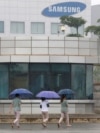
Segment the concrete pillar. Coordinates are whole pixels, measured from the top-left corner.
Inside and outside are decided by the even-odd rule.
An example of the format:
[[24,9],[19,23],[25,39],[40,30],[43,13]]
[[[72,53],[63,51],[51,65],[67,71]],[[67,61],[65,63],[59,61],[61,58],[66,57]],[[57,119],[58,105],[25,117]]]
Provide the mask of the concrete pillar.
[[100,114],[100,83],[96,83],[98,84],[94,84],[94,86],[93,97],[95,101],[94,106],[94,112],[98,114]]

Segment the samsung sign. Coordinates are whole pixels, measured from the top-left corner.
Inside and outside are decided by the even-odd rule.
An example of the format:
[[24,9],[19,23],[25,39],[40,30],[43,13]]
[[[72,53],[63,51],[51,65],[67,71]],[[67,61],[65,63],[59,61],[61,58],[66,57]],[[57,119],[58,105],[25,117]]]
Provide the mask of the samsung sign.
[[55,17],[68,16],[76,14],[81,12],[86,8],[86,4],[79,2],[65,2],[61,3],[55,4],[45,8],[42,12],[43,15],[49,17]]

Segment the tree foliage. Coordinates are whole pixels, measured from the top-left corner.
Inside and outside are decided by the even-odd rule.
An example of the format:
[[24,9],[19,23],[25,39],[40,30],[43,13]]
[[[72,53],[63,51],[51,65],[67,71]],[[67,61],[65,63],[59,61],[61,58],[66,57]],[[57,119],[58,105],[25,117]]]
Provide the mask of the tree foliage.
[[100,83],[100,66],[98,64],[96,67],[96,64],[93,68],[93,82],[96,83]]
[[[88,26],[85,30],[86,36],[89,32],[94,34],[100,37],[100,26],[92,25],[93,26]],[[100,19],[98,19],[97,22],[100,22]]]
[[70,16],[63,16],[59,18],[61,19],[60,20],[62,24],[67,25],[70,27],[72,27],[76,28],[77,36],[79,35],[78,30],[78,29],[80,26],[85,24],[87,22],[83,19],[81,18],[83,17],[78,17],[78,18]]

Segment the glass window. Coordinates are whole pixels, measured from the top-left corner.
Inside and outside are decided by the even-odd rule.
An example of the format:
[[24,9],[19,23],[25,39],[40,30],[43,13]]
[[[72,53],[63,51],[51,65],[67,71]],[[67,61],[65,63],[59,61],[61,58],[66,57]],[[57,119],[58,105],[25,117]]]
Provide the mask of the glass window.
[[72,88],[75,92],[75,99],[85,99],[86,97],[86,86],[85,88],[86,84],[86,76],[85,69],[85,65],[73,64],[71,68],[71,82]]
[[[84,25],[80,26],[78,29],[78,33],[83,36],[84,34]],[[71,34],[76,34],[77,33],[76,28],[72,27],[71,28]]]
[[51,34],[58,34],[59,32],[59,23],[51,23]]
[[28,69],[28,64],[24,64],[15,63],[11,64],[10,65],[10,76],[9,74],[10,81],[10,91],[11,91],[17,88],[24,88],[29,89],[29,84]]
[[70,73],[70,65],[68,64],[51,64],[51,81],[50,86],[51,84],[51,89],[52,89],[57,92],[61,89],[68,88],[70,88],[71,84],[71,83],[70,79],[71,81]]
[[40,91],[46,89],[44,90],[49,90],[50,86],[49,88],[49,82],[48,84],[50,77],[50,75],[49,64],[30,64],[30,86],[32,93],[33,91],[34,96]]
[[44,34],[45,32],[45,26],[44,22],[31,22],[31,34]]
[[[11,91],[17,88],[25,88],[31,90],[33,93],[35,99],[36,94],[42,90],[53,90],[57,92],[61,89],[67,88],[71,89],[75,92],[74,99],[92,99],[93,97],[93,65],[78,64],[60,63],[29,63],[31,64],[25,63],[15,63],[7,64],[0,63],[0,99],[7,99]],[[98,67],[95,66],[95,69],[94,74],[96,78],[99,71]],[[100,76],[97,78],[99,82]]]
[[0,33],[4,33],[4,22],[2,21],[0,21]]
[[51,34],[63,34],[65,33],[61,31],[61,26],[63,26],[59,23],[51,23]]
[[57,92],[60,90],[58,89],[69,88],[70,88],[70,65],[68,64],[30,64],[30,87],[32,92],[36,95],[39,91],[44,90],[53,90]]
[[86,97],[89,99],[93,99],[93,66],[91,65],[87,65],[86,68]]
[[0,99],[4,99],[8,98],[9,94],[9,82],[8,69],[8,64],[0,64]]
[[25,33],[25,23],[23,22],[11,22],[10,28],[10,32],[13,33],[17,34],[21,34]]

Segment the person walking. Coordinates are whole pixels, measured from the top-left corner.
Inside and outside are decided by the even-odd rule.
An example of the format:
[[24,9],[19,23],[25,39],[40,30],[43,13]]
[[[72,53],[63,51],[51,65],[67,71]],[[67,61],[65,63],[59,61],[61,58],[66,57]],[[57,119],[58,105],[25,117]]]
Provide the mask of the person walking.
[[19,97],[21,96],[18,94],[16,94],[15,97],[12,102],[10,106],[10,110],[9,113],[11,113],[13,108],[15,116],[15,118],[12,124],[12,128],[13,128],[15,124],[18,128],[20,127],[19,123],[20,117],[21,105],[21,101]]
[[43,97],[42,96],[40,105],[42,116],[42,121],[43,119],[42,123],[43,127],[46,127],[47,125],[47,123],[49,119],[49,115],[48,110],[49,104],[45,97]]
[[66,99],[66,95],[62,95],[61,98],[60,102],[61,104],[61,116],[59,120],[57,126],[58,124],[58,128],[59,128],[64,118],[65,118],[66,122],[66,126],[69,127],[71,126],[69,122],[69,118],[68,109],[68,104]]

